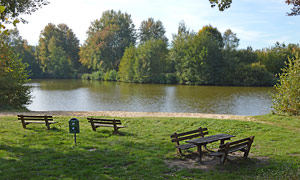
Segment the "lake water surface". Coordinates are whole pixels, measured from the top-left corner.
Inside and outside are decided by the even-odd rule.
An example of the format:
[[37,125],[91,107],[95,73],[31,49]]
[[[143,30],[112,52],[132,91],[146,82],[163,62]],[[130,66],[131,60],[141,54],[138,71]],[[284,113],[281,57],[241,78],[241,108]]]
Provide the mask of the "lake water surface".
[[271,102],[270,92],[273,88],[263,87],[231,87],[209,86],[166,85],[150,84],[137,84],[114,82],[91,81],[77,80],[33,80],[30,84],[32,87],[32,93],[33,98],[31,104],[27,106],[29,110],[36,111],[122,111],[145,112],[178,112],[201,113],[227,114],[242,115],[260,115],[270,113],[272,100]]

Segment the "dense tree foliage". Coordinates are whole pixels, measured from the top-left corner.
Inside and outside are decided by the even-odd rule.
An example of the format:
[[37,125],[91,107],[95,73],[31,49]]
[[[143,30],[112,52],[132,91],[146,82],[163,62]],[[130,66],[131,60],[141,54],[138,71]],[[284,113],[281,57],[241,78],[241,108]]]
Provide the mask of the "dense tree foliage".
[[278,114],[283,114],[300,115],[300,59],[298,55],[296,55],[295,58],[289,58],[288,62],[287,63],[287,67],[283,68],[282,72],[279,77],[280,79],[278,83],[275,86],[276,93],[273,96],[273,107]]
[[136,48],[133,46],[127,48],[121,61],[120,66],[120,79],[126,82],[150,83],[165,83],[165,76],[167,61],[168,51],[166,42],[161,39],[156,40],[154,39],[150,39]]
[[[33,0],[35,1],[27,0],[6,0],[0,2],[0,109],[2,110],[24,108],[24,106],[30,102],[30,87],[25,85],[28,81],[28,76],[25,65],[16,53],[18,45],[14,44],[10,37],[7,37],[9,34],[4,24],[8,23],[12,23],[15,27],[19,20],[15,19],[21,14],[30,14],[38,9],[42,5],[47,2],[42,0]],[[23,54],[23,58],[25,59],[28,48],[29,47],[23,46],[23,50],[17,53]],[[15,47],[11,47],[12,44]],[[16,42],[21,42],[19,41],[17,40]]]
[[178,79],[180,83],[187,84],[219,84],[223,73],[224,61],[222,56],[223,40],[221,34],[217,29],[210,26],[206,26],[201,29],[196,35],[187,31],[183,24],[178,29],[178,34],[173,36],[172,47],[170,55],[171,61],[173,61],[175,65],[175,70]]
[[47,77],[64,78],[73,77],[76,71],[80,67],[79,58],[78,51],[79,53],[79,41],[71,29],[69,29],[67,25],[63,24],[56,25],[49,23],[44,29],[41,33],[38,46],[36,51],[38,59],[41,61],[42,68]]
[[0,110],[15,109],[23,108],[27,104],[30,102],[30,86],[24,86],[25,83],[28,82],[28,75],[25,69],[26,67],[21,61],[21,60],[7,43],[3,41],[0,41]]
[[151,39],[161,39],[167,43],[168,40],[166,36],[165,37],[165,32],[166,32],[164,27],[161,21],[160,20],[156,21],[155,22],[153,18],[148,18],[147,20],[143,21],[142,22],[139,29],[139,35],[140,43],[143,43]]
[[87,32],[88,37],[84,44],[80,50],[80,62],[86,67],[91,70],[97,70],[104,69],[105,72],[113,69],[117,71],[121,59],[126,48],[132,44],[134,45],[136,40],[136,35],[133,23],[129,14],[111,10],[109,11],[105,11],[100,19],[93,21]]
[[19,57],[23,63],[27,65],[26,69],[29,74],[31,78],[40,77],[40,76],[42,72],[41,67],[38,60],[36,59],[35,54],[35,50],[34,52],[35,47],[28,45],[27,41],[22,39],[22,38],[19,34],[18,28],[17,30],[16,28],[8,31],[8,35],[2,34],[0,35],[0,39],[7,43],[12,49],[14,53],[19,55]]
[[285,66],[285,62],[289,61],[288,60],[288,58],[292,58],[295,57],[296,53],[300,52],[300,48],[299,45],[293,44],[289,44],[288,46],[284,44],[281,44],[277,42],[274,46],[270,48],[266,48],[261,50],[257,50],[258,59],[261,64],[265,66],[267,70],[275,75],[281,73],[282,68]]
[[135,68],[136,58],[136,54],[137,52],[135,46],[131,45],[130,47],[126,48],[126,49],[120,63],[119,70],[120,81],[127,82],[134,82],[135,73],[134,66]]

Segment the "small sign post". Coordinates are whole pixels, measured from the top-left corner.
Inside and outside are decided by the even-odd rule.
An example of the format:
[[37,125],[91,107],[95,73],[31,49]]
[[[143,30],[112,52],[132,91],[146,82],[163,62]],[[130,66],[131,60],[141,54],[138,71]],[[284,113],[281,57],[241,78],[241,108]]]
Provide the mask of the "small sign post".
[[74,134],[74,140],[76,146],[76,133],[80,133],[79,126],[79,120],[75,118],[73,118],[69,120],[69,132]]

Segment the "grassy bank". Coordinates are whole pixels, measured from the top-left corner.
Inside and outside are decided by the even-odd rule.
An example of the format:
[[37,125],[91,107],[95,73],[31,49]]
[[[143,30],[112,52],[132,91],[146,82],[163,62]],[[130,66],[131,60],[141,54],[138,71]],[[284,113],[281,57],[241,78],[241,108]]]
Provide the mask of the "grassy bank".
[[[74,146],[73,135],[68,133],[68,120],[72,117],[57,117],[58,124],[52,125],[53,129],[47,131],[45,126],[29,124],[26,130],[22,128],[21,124],[13,116],[0,117],[0,179],[300,179],[300,119],[296,117],[287,117],[267,115],[256,117],[254,121],[208,119],[198,118],[120,118],[127,127],[120,130],[122,135],[112,135],[112,128],[98,128],[97,132],[93,132],[85,117],[80,117],[80,133],[77,137],[77,146]],[[256,135],[250,154],[250,159],[243,161],[234,161],[227,163],[223,166],[217,164],[213,169],[207,170],[170,167],[166,162],[178,159],[174,146],[170,140],[170,133],[195,129],[200,126],[209,128],[210,135],[220,133],[226,133],[235,135],[234,140],[252,135]],[[260,163],[262,157],[268,161]]]

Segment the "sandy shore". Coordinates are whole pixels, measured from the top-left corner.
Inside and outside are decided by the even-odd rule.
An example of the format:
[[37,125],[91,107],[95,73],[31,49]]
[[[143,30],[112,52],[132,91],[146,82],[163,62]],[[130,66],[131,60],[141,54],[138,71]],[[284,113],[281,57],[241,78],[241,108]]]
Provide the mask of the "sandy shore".
[[42,115],[63,116],[72,116],[76,117],[91,116],[100,116],[121,117],[184,117],[201,118],[205,118],[224,119],[230,119],[245,120],[249,120],[252,118],[248,116],[231,115],[223,114],[216,114],[194,113],[178,113],[156,112],[137,112],[115,111],[32,111],[30,112],[0,112],[0,116],[15,116],[19,114],[30,115]]

